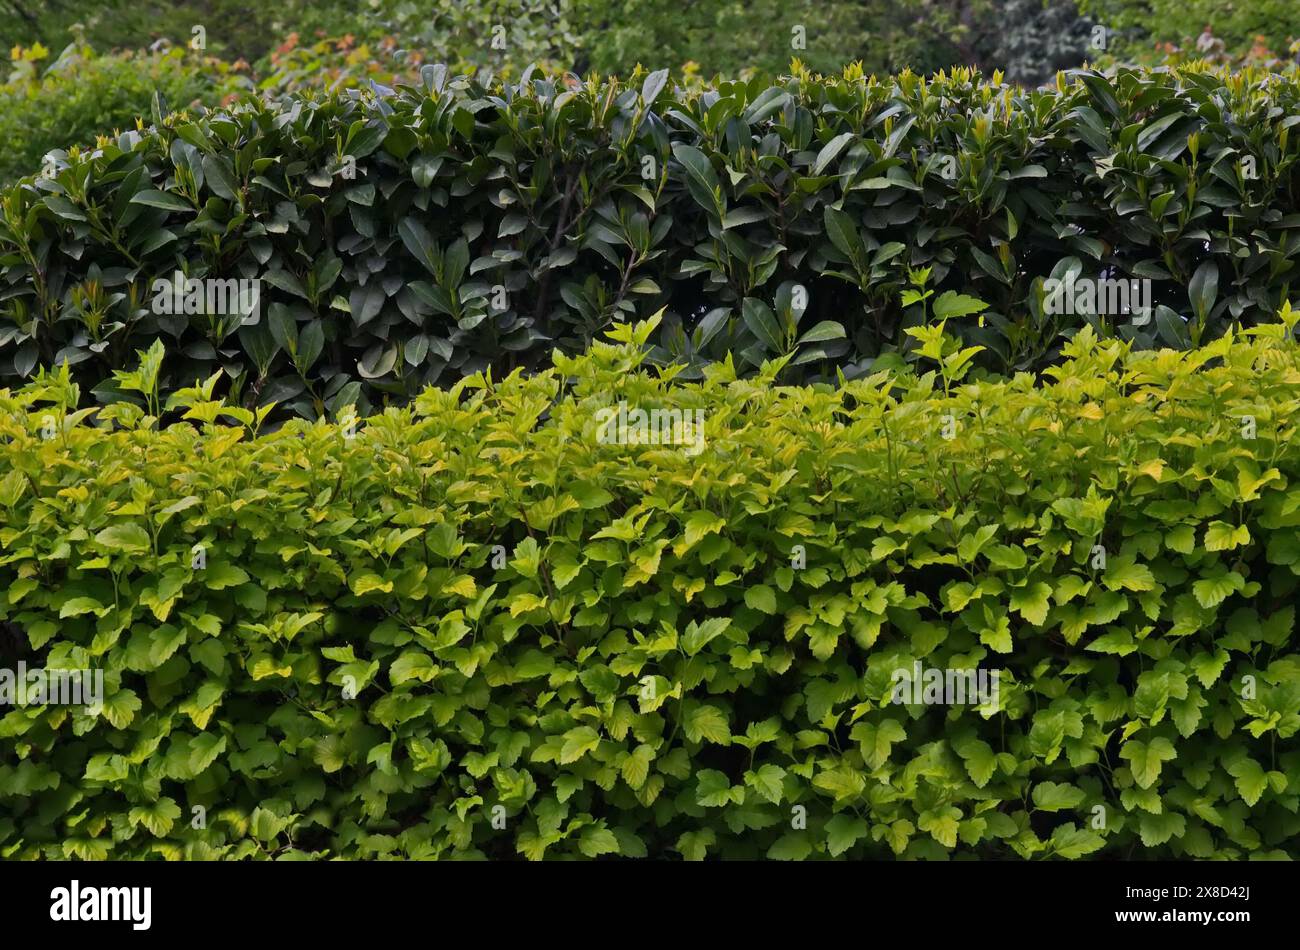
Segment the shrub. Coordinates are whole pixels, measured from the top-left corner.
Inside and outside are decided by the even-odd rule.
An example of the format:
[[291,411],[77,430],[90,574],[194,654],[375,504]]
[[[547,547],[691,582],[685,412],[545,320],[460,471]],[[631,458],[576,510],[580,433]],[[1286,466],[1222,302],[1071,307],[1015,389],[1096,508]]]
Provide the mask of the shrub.
[[[1188,346],[1271,317],[1289,290],[1296,254],[1296,76],[1189,68],[1063,76],[1055,89],[1027,93],[962,71],[928,80],[907,73],[882,83],[851,70],[835,80],[797,74],[777,84],[724,82],[715,89],[674,95],[663,71],[620,82],[482,84],[427,65],[422,87],[371,98],[358,93],[244,103],[209,117],[168,116],[159,129],[129,133],[67,163],[52,180],[25,180],[0,197],[0,378],[26,379],[35,367],[69,360],[88,390],[160,336],[168,345],[166,392],[226,369],[232,402],[278,401],[308,418],[357,401],[362,409],[410,398],[424,386],[485,370],[541,366],[554,346],[578,352],[614,321],[668,308],[656,358],[683,362],[689,375],[730,352],[747,371],[778,353],[797,352],[784,380],[858,377],[907,349],[906,329],[928,317],[966,317],[961,337],[984,348],[980,364],[996,371],[1042,370],[1084,322],[1143,346]],[[154,313],[155,281],[188,278],[263,280],[261,313]],[[1044,279],[1150,280],[1153,313],[1048,312]]]
[[573,69],[577,63],[580,47],[598,26],[576,9],[572,0],[482,0],[471,5],[453,0],[435,0],[416,3],[411,0],[377,0],[367,28],[371,35],[391,35],[409,49],[431,51],[437,60],[457,72],[474,72],[485,69],[508,79],[517,79],[529,65],[555,70]]
[[257,64],[257,90],[263,94],[281,97],[311,89],[370,88],[371,82],[389,86],[401,81],[418,82],[418,62],[412,63],[396,49],[396,43],[392,38],[382,39],[372,45],[347,36],[304,43],[295,32]]
[[[792,56],[798,57],[814,69],[828,73],[837,72],[850,62],[862,61],[867,71],[889,72],[892,53],[901,52],[899,41],[923,14],[917,4],[795,2],[711,0],[674,8],[640,0],[575,0],[575,14],[586,26],[580,55],[582,64],[601,73],[628,73],[636,64],[678,67],[693,62],[706,76],[756,74],[770,78],[786,70]],[[952,52],[944,37],[955,24],[955,17],[945,10],[931,10],[931,29],[924,33],[916,32],[905,42],[913,58],[902,60],[924,72],[953,65],[954,60],[934,55],[937,49]],[[794,29],[802,27],[803,48],[796,48]]]
[[79,146],[92,148],[100,135],[135,128],[138,116],[148,117],[155,93],[179,108],[198,100],[212,101],[231,69],[210,59],[199,60],[177,51],[97,55],[87,45],[72,44],[42,73],[39,65],[49,52],[40,47],[13,50],[14,74],[0,89],[0,182],[7,184],[40,167],[46,152]]
[[1092,44],[1094,24],[1081,16],[1074,0],[1002,0],[991,15],[986,13],[981,22],[982,28],[980,65],[1001,69],[1012,79],[1025,84],[1039,84],[1050,81],[1056,70],[1075,68],[1088,61],[1097,62],[1099,52]]
[[1121,53],[1125,55],[1147,55],[1169,44],[1195,46],[1197,37],[1204,32],[1220,39],[1220,48],[1239,57],[1258,44],[1284,51],[1299,32],[1295,7],[1289,0],[1260,0],[1247,4],[1227,4],[1211,0],[1078,0],[1079,7],[1094,20],[1106,25],[1120,41]]
[[692,63],[706,74],[775,76],[786,69],[790,56],[796,56],[814,70],[834,74],[851,62],[860,62],[867,72],[886,73],[908,69],[927,74],[956,66],[1002,68],[1013,80],[1032,83],[1049,78],[1056,69],[1079,66],[1088,58],[1087,35],[1073,0],[967,0],[961,3],[938,4],[915,0],[861,0],[851,2],[701,0],[683,7],[669,7],[645,0],[574,0],[574,20],[580,24],[580,62],[603,73],[627,73],[635,63],[677,66]]
[[243,0],[61,0],[57,3],[42,4],[28,0],[3,0],[0,4],[0,48],[41,42],[48,46],[62,45],[69,33],[84,31],[100,49],[135,49],[161,40],[181,45],[190,43],[195,25],[203,27],[206,50],[230,61],[259,59],[292,29],[311,34],[318,30],[338,34],[360,30],[371,21],[365,4],[331,0],[282,0],[273,4],[251,4]]
[[[5,858],[403,856],[949,857],[1296,857],[1300,664],[1292,638],[1300,557],[1295,428],[1300,370],[1289,307],[1280,324],[1188,352],[1138,352],[1083,330],[1048,384],[964,381],[971,356],[938,329],[916,331],[931,370],[808,388],[775,385],[775,364],[746,381],[725,363],[694,384],[640,369],[650,325],[617,328],[612,344],[533,377],[469,378],[355,426],[296,420],[260,436],[253,414],[210,399],[211,384],[172,397],[192,421],[161,430],[129,404],[82,412],[67,370],[0,398],[0,615],[19,636],[4,665],[104,671],[103,711],[21,705],[0,717],[0,852]],[[1000,670],[997,699],[980,706],[893,704],[894,670]],[[704,412],[702,447],[603,441],[601,422],[616,405]],[[152,393],[159,349],[130,383]]]

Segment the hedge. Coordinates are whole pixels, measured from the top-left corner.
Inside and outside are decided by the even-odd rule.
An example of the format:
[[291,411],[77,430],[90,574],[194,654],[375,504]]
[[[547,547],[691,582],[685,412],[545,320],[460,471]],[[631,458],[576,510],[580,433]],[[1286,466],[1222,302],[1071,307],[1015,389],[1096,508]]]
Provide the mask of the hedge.
[[[249,406],[273,401],[309,419],[357,402],[362,414],[478,371],[543,367],[552,347],[578,353],[613,322],[667,309],[655,359],[683,363],[691,376],[729,352],[746,372],[778,353],[795,352],[784,382],[863,376],[907,345],[906,328],[924,320],[921,306],[904,294],[915,273],[929,270],[945,316],[961,315],[967,296],[989,302],[988,311],[959,330],[987,370],[1041,370],[1057,360],[1062,343],[1085,322],[1143,346],[1185,347],[1267,319],[1287,296],[1297,251],[1297,76],[1182,68],[1062,75],[1055,89],[1024,91],[961,70],[931,78],[864,79],[855,67],[825,81],[799,72],[777,84],[726,82],[700,92],[673,92],[664,72],[635,75],[630,83],[529,78],[517,85],[485,84],[427,66],[422,87],[244,104],[200,119],[177,113],[70,162],[51,180],[25,179],[0,199],[0,379],[18,383],[39,367],[69,360],[84,391],[121,398],[106,380],[159,337],[167,341],[166,393],[225,369],[230,400]],[[1068,274],[1151,280],[1154,316],[1047,314],[1043,278]],[[255,325],[238,313],[159,316],[152,308],[154,281],[179,273],[195,279],[259,279],[263,290]]]
[[[938,328],[917,333],[927,372],[874,375],[834,387],[777,385],[777,363],[746,379],[724,362],[693,383],[643,365],[652,323],[615,328],[612,342],[536,376],[471,377],[359,423],[292,420],[268,434],[251,413],[210,398],[215,381],[173,397],[188,419],[162,428],[130,404],[82,411],[66,369],[0,399],[0,615],[14,635],[2,665],[104,671],[103,709],[15,706],[0,719],[0,857],[13,858],[591,857],[1296,857],[1300,830],[1300,660],[1292,639],[1300,562],[1295,317],[1287,307],[1280,323],[1187,352],[1142,352],[1084,329],[1042,388],[1025,373],[1004,382],[970,382],[970,353]],[[998,696],[981,706],[892,703],[895,669],[998,671]],[[705,413],[702,446],[602,440],[598,429],[617,407]]]
[[149,114],[151,100],[160,92],[164,100],[183,107],[199,99],[212,101],[218,98],[218,90],[229,86],[234,78],[229,67],[210,57],[187,56],[181,49],[154,53],[119,53],[98,55],[85,43],[74,43],[65,48],[53,64],[43,64],[47,50],[13,50],[13,58],[27,67],[28,75],[0,84],[0,182],[6,186],[40,168],[46,152],[93,147],[99,136],[135,128],[137,116]]

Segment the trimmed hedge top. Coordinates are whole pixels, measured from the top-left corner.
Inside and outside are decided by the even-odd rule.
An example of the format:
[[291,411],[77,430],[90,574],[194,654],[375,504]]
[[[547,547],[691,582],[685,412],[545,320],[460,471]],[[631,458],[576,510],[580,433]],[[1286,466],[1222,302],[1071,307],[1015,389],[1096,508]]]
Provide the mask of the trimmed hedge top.
[[[1294,126],[1300,111],[1296,76],[1190,68],[1072,73],[1053,89],[1025,92],[962,70],[930,79],[792,76],[778,84],[727,82],[701,93],[674,92],[662,72],[636,75],[631,83],[538,79],[488,85],[426,66],[422,88],[267,104],[253,101],[197,119],[173,113],[94,152],[70,157],[52,179],[25,179],[0,199],[0,378],[26,379],[36,366],[70,361],[77,379],[107,400],[121,395],[106,379],[158,336],[168,343],[167,393],[225,368],[234,398],[248,405],[275,400],[310,418],[358,401],[362,411],[479,370],[541,365],[553,346],[577,352],[613,321],[667,308],[656,358],[684,361],[689,375],[729,351],[750,370],[772,355],[797,352],[786,379],[859,376],[906,343],[905,328],[925,319],[914,298],[901,298],[912,270],[932,269],[935,290],[987,300],[988,312],[959,331],[993,370],[1042,369],[1084,321],[1143,345],[1185,346],[1268,317],[1287,295],[1298,247]],[[1151,280],[1155,310],[1147,323],[1125,316],[1045,313],[1042,278],[1070,273]],[[239,313],[158,315],[150,305],[154,280],[186,277],[262,280],[261,311],[254,326]]]
[[[1300,833],[1300,659],[1292,643],[1300,549],[1300,454],[1295,441],[1300,369],[1291,312],[1249,342],[1226,337],[1193,353],[1137,352],[1085,330],[1067,348],[1053,381],[963,382],[974,354],[932,330],[916,334],[928,371],[805,388],[774,385],[775,363],[748,380],[723,363],[689,385],[638,368],[652,327],[619,328],[610,344],[530,378],[469,379],[359,424],[294,421],[258,437],[255,418],[193,389],[172,400],[192,421],[161,430],[126,403],[88,414],[65,372],[0,399],[0,612],[22,636],[4,664],[105,671],[104,711],[22,705],[0,717],[0,856],[14,857],[591,856],[1126,856],[1139,841],[1149,856],[1295,857]],[[894,670],[1000,670],[997,701],[974,707],[891,703]],[[601,426],[621,403],[628,418],[651,408],[705,413],[700,448],[601,439]]]

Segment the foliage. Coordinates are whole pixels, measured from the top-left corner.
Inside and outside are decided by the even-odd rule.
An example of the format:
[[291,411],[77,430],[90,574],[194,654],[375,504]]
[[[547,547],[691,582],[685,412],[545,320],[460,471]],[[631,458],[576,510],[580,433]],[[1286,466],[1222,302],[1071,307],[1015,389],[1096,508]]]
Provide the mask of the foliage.
[[1229,53],[1242,55],[1257,44],[1284,51],[1291,41],[1300,36],[1300,25],[1293,0],[1252,0],[1248,3],[1225,3],[1220,0],[1077,0],[1083,14],[1113,30],[1121,45],[1121,55],[1141,57],[1143,53],[1158,52],[1168,44],[1192,48],[1203,32],[1219,39]]
[[372,83],[390,86],[400,81],[411,83],[418,82],[419,57],[396,49],[396,40],[390,37],[382,38],[372,44],[349,36],[305,42],[297,33],[292,33],[257,65],[255,88],[264,95],[281,96],[313,89],[368,89]]
[[[67,370],[0,397],[0,617],[21,634],[4,665],[104,671],[103,710],[19,705],[0,718],[0,854],[7,858],[400,856],[983,857],[1296,857],[1300,662],[1292,641],[1300,557],[1300,451],[1294,438],[1300,371],[1290,309],[1250,340],[1225,337],[1193,353],[1143,352],[1081,332],[1046,387],[1029,380],[969,382],[969,354],[939,329],[916,331],[930,370],[806,388],[775,385],[775,364],[748,381],[722,363],[697,384],[640,369],[651,326],[616,328],[609,343],[533,377],[469,378],[360,424],[293,421],[266,435],[252,413],[212,400],[212,381],[167,400],[189,420],[164,427],[129,404],[83,411]],[[705,413],[702,449],[601,439],[601,414],[619,404]],[[998,670],[998,697],[980,706],[892,703],[894,669]],[[156,346],[128,382],[154,391],[161,348]]]
[[241,59],[251,63],[264,55],[293,29],[313,36],[317,29],[340,35],[350,31],[360,32],[370,20],[364,4],[335,0],[278,0],[274,3],[252,4],[242,0],[37,0],[0,0],[0,49],[40,42],[54,48],[65,44],[70,32],[83,31],[97,49],[145,49],[160,40],[183,46],[191,42],[194,26],[203,26],[207,52],[234,62]]
[[[639,61],[648,68],[684,69],[686,76],[722,74],[728,78],[774,77],[784,71],[795,54],[819,71],[834,73],[855,60],[879,75],[909,67],[922,74],[957,65],[1003,70],[1014,81],[1033,84],[1050,77],[1054,69],[1079,66],[1086,57],[1083,27],[1073,0],[960,0],[938,4],[922,0],[776,3],[772,0],[703,0],[675,7],[643,0],[488,0],[472,4],[454,0],[373,0],[357,5],[297,0],[260,9],[227,0],[187,0],[174,4],[61,1],[43,10],[29,9],[31,0],[0,0],[0,45],[64,42],[67,29],[80,17],[98,47],[141,47],[161,38],[184,44],[194,24],[205,25],[210,49],[228,60],[260,65],[284,36],[314,39],[353,37],[359,47],[375,48],[387,39],[408,50],[426,51],[458,73],[488,69],[505,78],[517,78],[530,63],[555,71],[574,70],[629,75]],[[794,27],[805,31],[798,49],[792,43]]]
[[[668,308],[655,358],[686,363],[688,376],[729,352],[743,371],[797,348],[784,380],[860,376],[912,349],[905,331],[925,317],[905,291],[924,273],[941,317],[970,315],[951,325],[992,371],[1041,370],[1085,321],[1143,346],[1195,344],[1271,316],[1288,293],[1296,258],[1297,76],[1186,68],[1074,73],[1050,90],[1024,92],[963,70],[928,81],[907,73],[882,83],[855,71],[823,81],[801,71],[777,84],[728,82],[704,91],[673,92],[663,71],[619,82],[483,84],[426,65],[421,86],[383,95],[355,92],[240,103],[199,119],[178,113],[62,162],[55,177],[23,180],[0,199],[0,376],[11,381],[68,360],[83,387],[115,399],[107,378],[160,336],[168,345],[166,393],[226,369],[232,402],[277,401],[310,418],[356,401],[362,410],[411,397],[428,384],[478,372],[545,365],[551,347],[580,352],[612,322]],[[1071,275],[1151,280],[1153,313],[1049,313],[1043,279]],[[262,280],[261,313],[155,313],[155,281],[185,277]]]
[[[904,19],[920,5],[913,3],[820,3],[810,0],[783,3],[776,0],[708,0],[697,4],[668,6],[645,0],[575,0],[576,14],[590,29],[582,50],[582,65],[601,73],[626,73],[639,62],[648,69],[692,63],[706,76],[747,77],[754,75],[772,77],[784,72],[793,56],[824,72],[835,72],[854,60],[862,60],[868,72],[889,72],[894,39],[914,25]],[[933,10],[944,25],[934,24],[933,36],[942,36],[953,23],[949,11]],[[793,46],[795,28],[804,30],[804,47]],[[933,64],[937,68],[952,64],[947,60]],[[903,60],[926,71],[914,60]],[[919,41],[912,37],[913,53]]]
[[311,38],[295,30],[282,43],[253,64],[258,89],[277,95],[315,88],[366,88],[371,81],[388,87],[402,81],[419,85],[418,68],[429,58],[425,50],[436,51],[436,58],[455,72],[471,74],[482,71],[516,80],[527,65],[558,75],[573,65],[577,41],[558,5],[546,0],[508,0],[470,5],[447,0],[434,4],[384,0],[374,4],[355,34],[337,30]]
[[473,73],[483,69],[507,79],[517,79],[530,64],[550,72],[571,69],[579,62],[579,50],[595,26],[571,0],[483,0],[471,4],[453,0],[377,0],[370,29],[396,38],[402,46],[458,72]]
[[228,65],[213,59],[187,55],[182,50],[97,55],[84,43],[72,43],[48,67],[44,63],[50,52],[43,47],[16,48],[11,52],[14,68],[7,82],[0,86],[0,182],[9,183],[39,167],[48,150],[94,145],[99,135],[134,128],[138,115],[148,116],[153,95],[159,93],[180,108],[200,99],[212,102],[222,87],[238,78]]
[[1289,46],[1276,51],[1268,46],[1262,37],[1257,37],[1255,42],[1247,48],[1231,48],[1207,27],[1198,37],[1183,44],[1168,42],[1157,43],[1152,51],[1143,55],[1140,59],[1155,61],[1165,65],[1172,65],[1190,62],[1200,62],[1237,69],[1248,68],[1290,71],[1294,69],[1300,49],[1300,41],[1292,41]]
[[983,19],[977,47],[980,65],[989,70],[996,68],[1005,72],[1010,79],[1028,85],[1035,85],[1050,81],[1056,71],[1080,66],[1085,61],[1097,61],[1098,54],[1092,43],[1093,22],[1081,16],[1074,0],[1005,0],[996,5],[995,11]]
[[467,72],[483,67],[513,77],[530,63],[548,63],[571,68],[580,40],[571,24],[568,0],[485,0],[471,4],[456,0],[368,0],[362,4],[333,0],[289,0],[258,6],[239,0],[185,0],[163,3],[152,0],[57,0],[41,8],[30,0],[0,0],[0,47],[31,44],[62,45],[70,29],[83,29],[98,48],[141,48],[160,40],[179,45],[189,44],[194,26],[203,26],[207,51],[230,61],[258,65],[291,35],[313,42],[321,37],[354,38],[357,47],[374,46],[386,38],[399,37],[406,48],[434,50],[441,60]]
[[961,65],[1006,71],[1011,79],[1031,85],[1049,79],[1056,69],[1080,66],[1086,57],[1087,28],[1072,0],[961,0],[940,4],[917,0],[872,0],[858,3],[761,0],[710,0],[681,7],[640,0],[575,0],[575,16],[583,25],[580,62],[603,73],[626,73],[638,62],[650,68],[691,63],[707,76],[719,74],[729,78],[779,75],[793,55],[818,71],[831,74],[856,61],[867,73],[886,74],[907,69],[924,74]]

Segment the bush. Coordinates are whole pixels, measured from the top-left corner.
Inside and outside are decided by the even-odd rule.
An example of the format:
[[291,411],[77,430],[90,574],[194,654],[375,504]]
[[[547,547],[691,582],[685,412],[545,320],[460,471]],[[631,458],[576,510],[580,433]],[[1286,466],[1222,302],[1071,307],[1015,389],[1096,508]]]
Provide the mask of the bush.
[[243,0],[62,0],[44,5],[33,0],[0,0],[0,46],[6,48],[40,42],[50,47],[63,44],[69,33],[84,32],[97,48],[126,50],[149,46],[159,40],[183,46],[192,41],[194,26],[202,26],[206,51],[232,61],[242,59],[250,63],[262,57],[291,29],[312,34],[317,30],[338,34],[363,30],[371,21],[367,5],[335,0],[282,0],[273,4],[251,4]]
[[446,63],[453,71],[470,73],[485,69],[505,78],[516,79],[531,65],[554,70],[572,69],[577,64],[580,47],[597,25],[581,16],[572,0],[482,0],[471,5],[454,0],[377,0],[368,29],[370,35],[390,35],[410,50],[429,50],[438,62]]
[[574,0],[573,20],[580,25],[580,63],[603,73],[627,74],[635,63],[675,66],[691,63],[706,75],[774,77],[786,69],[792,55],[817,71],[834,74],[851,62],[860,62],[866,71],[881,74],[905,69],[924,74],[959,66],[1003,69],[1016,82],[1037,83],[1049,78],[1056,69],[1080,66],[1088,57],[1087,32],[1073,0],[971,0],[961,3],[936,4],[919,0],[860,0],[853,2],[700,0],[685,6],[670,7],[647,0]]
[[1300,33],[1295,6],[1290,0],[1256,0],[1248,4],[1223,3],[1218,0],[1078,0],[1078,5],[1088,16],[1105,25],[1120,39],[1121,55],[1148,55],[1170,44],[1191,47],[1203,32],[1220,39],[1220,48],[1239,56],[1259,44],[1283,51]]
[[100,135],[135,128],[138,116],[148,118],[155,93],[180,109],[200,99],[211,101],[230,73],[230,68],[214,60],[189,57],[181,51],[96,55],[89,46],[72,44],[42,73],[39,65],[49,52],[40,47],[13,50],[15,70],[8,82],[0,86],[0,182],[8,184],[40,167],[46,152],[79,146],[93,147]]
[[[868,71],[888,72],[900,37],[906,35],[916,4],[794,2],[709,0],[682,7],[668,7],[643,0],[575,0],[575,15],[584,25],[581,65],[602,73],[627,74],[635,65],[679,67],[691,62],[707,76],[736,77],[746,73],[772,78],[787,69],[791,57],[798,57],[814,69],[830,73],[860,59]],[[931,10],[934,27],[923,35],[934,37],[929,51],[914,33],[909,44],[911,54],[933,53],[935,47],[951,52],[943,37],[954,25],[955,16],[941,10]],[[916,55],[909,62],[921,72],[953,65],[951,58],[931,63]],[[798,27],[803,27],[803,48],[792,45]]]
[[279,97],[314,89],[371,88],[371,82],[390,87],[398,82],[418,82],[418,62],[408,62],[409,54],[400,55],[392,38],[378,41],[374,46],[347,36],[304,43],[295,32],[258,64],[256,88],[261,94]]
[[1003,0],[992,14],[983,18],[979,63],[989,69],[1002,69],[1011,79],[1026,84],[1041,84],[1050,80],[1057,70],[1075,68],[1088,61],[1097,62],[1098,52],[1092,43],[1094,23],[1080,16],[1075,0]]
[[[639,368],[650,325],[615,330],[616,342],[534,377],[471,378],[354,426],[296,421],[262,436],[252,415],[192,390],[174,398],[192,421],[159,431],[131,405],[82,412],[67,371],[0,398],[1,616],[17,635],[3,665],[104,671],[103,711],[19,705],[0,718],[0,852],[5,858],[617,855],[760,857],[1131,856],[1296,857],[1300,659],[1291,643],[1300,557],[1295,428],[1299,366],[1290,311],[1250,342],[1226,337],[1193,353],[1140,353],[1082,332],[1045,388],[1029,380],[965,383],[970,356],[937,329],[916,333],[938,370],[804,388],[775,385],[775,365],[744,381],[725,365],[687,385]],[[998,690],[981,705],[894,704],[895,670],[996,670]],[[603,439],[601,425],[617,406],[704,412],[701,446]],[[156,352],[134,382],[151,392]]]
[[[484,85],[423,67],[423,86],[376,98],[353,94],[248,103],[199,120],[173,114],[155,130],[129,133],[67,163],[53,180],[25,180],[0,199],[0,379],[25,380],[36,366],[69,361],[88,390],[160,336],[169,346],[165,392],[225,369],[232,399],[251,405],[276,400],[308,418],[357,401],[362,409],[408,399],[426,385],[481,371],[543,366],[552,347],[578,352],[614,321],[668,308],[656,358],[683,362],[689,376],[730,352],[747,371],[778,353],[798,353],[784,380],[860,377],[907,350],[906,329],[930,317],[966,316],[961,337],[985,348],[980,364],[997,371],[1042,370],[1085,322],[1144,346],[1189,346],[1268,319],[1288,293],[1296,256],[1296,138],[1289,129],[1300,89],[1296,76],[1190,68],[1078,73],[1051,90],[1025,92],[961,71],[927,80],[909,74],[881,83],[850,69],[838,80],[796,75],[776,84],[728,82],[702,92],[673,94],[662,71],[620,83]],[[1150,280],[1153,313],[1047,312],[1045,277]],[[156,288],[177,273],[196,279],[263,281],[260,314],[187,312],[155,314]]]

